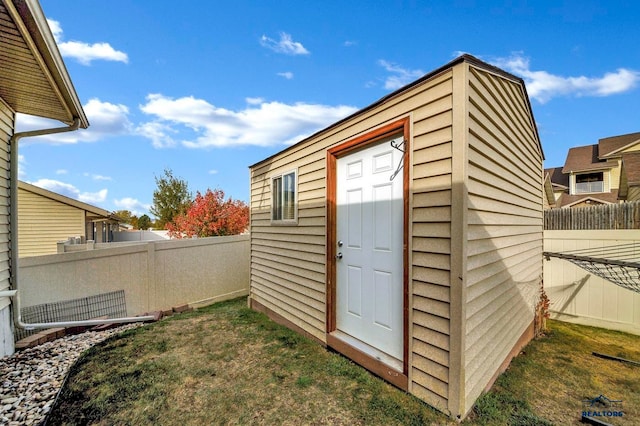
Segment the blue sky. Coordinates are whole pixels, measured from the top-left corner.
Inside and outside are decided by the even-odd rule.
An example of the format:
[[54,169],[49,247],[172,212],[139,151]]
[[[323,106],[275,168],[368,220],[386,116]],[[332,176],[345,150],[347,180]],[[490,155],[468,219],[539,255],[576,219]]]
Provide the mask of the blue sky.
[[[277,1],[118,1],[40,0],[91,125],[89,129],[57,136],[23,139],[20,148],[20,179],[109,210],[128,209],[139,215],[148,212],[155,186],[154,178],[168,168],[187,181],[192,191],[220,188],[235,199],[249,200],[248,166],[325,127],[466,52],[522,77],[526,82],[546,158],[545,167],[562,165],[569,147],[596,143],[599,138],[640,131],[640,48],[640,2],[632,1],[407,1]],[[18,130],[51,125],[33,117],[19,116]]]

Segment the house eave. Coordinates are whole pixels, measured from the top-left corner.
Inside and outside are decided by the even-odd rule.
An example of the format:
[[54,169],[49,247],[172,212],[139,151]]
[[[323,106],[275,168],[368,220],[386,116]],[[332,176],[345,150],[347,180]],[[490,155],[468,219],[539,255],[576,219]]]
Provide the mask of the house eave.
[[588,172],[603,171],[603,172],[608,171],[615,167],[617,165],[606,163],[608,164],[602,165],[593,165],[593,167],[585,167],[577,169],[569,170],[568,168],[567,170],[563,169],[562,172],[565,174],[572,174]]
[[108,211],[100,208],[62,195],[22,181],[18,181],[18,188],[59,202],[85,211],[94,215],[98,218],[111,219],[116,220],[114,215],[113,215]]
[[615,158],[617,159],[621,157],[622,153],[631,147],[632,147],[639,144],[640,143],[640,139],[637,140],[632,142],[607,154],[602,156],[601,159],[608,159]]
[[571,203],[561,206],[565,208],[570,207],[588,201],[593,201],[604,204],[614,204],[614,203],[591,196],[585,196],[587,197],[581,198]]
[[23,101],[25,93],[36,95],[44,89],[20,83],[2,89],[11,95],[14,90],[16,95],[6,97],[22,100],[15,103],[5,100],[15,112],[39,116],[58,120],[70,126],[79,118],[81,128],[87,128],[89,123],[62,58],[50,28],[40,5],[37,0],[0,0],[19,32],[22,39],[34,57],[41,75],[49,84],[52,96],[58,99],[63,110],[58,110],[55,114],[42,112],[41,106],[34,102],[30,104]]

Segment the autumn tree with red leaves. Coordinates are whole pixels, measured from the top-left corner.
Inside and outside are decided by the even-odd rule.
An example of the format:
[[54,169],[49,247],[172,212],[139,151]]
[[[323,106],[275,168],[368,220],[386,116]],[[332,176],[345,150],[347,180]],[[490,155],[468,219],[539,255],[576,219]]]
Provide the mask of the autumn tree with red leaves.
[[249,222],[249,207],[243,202],[229,198],[225,200],[225,193],[220,189],[208,189],[204,195],[199,192],[186,212],[178,215],[171,222],[166,225],[171,238],[185,238],[219,236],[234,235],[242,233],[247,229]]

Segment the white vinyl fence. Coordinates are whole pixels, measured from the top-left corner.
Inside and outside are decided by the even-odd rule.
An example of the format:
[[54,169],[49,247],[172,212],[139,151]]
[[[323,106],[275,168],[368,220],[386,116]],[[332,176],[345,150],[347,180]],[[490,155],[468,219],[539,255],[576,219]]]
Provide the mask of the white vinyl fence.
[[[589,273],[566,260],[552,257],[549,261],[544,260],[544,286],[551,303],[550,309],[553,318],[571,322],[640,334],[640,294],[623,288]],[[580,230],[544,231],[544,251],[572,253],[576,250],[618,246],[636,242],[640,243],[640,230],[631,229],[627,230]],[[636,262],[640,262],[640,253],[638,253]]]
[[22,307],[87,297],[124,289],[128,316],[188,304],[196,307],[249,294],[249,235],[234,236],[184,240],[156,241],[104,249],[24,258],[19,261],[19,289]]

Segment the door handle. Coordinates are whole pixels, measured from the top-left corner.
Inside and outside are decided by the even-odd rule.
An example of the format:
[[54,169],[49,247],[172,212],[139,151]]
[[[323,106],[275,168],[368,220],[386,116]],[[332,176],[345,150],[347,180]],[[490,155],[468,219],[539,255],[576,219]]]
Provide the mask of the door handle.
[[336,256],[337,259],[342,259],[343,255],[342,252],[339,252]]
[[338,246],[341,247],[343,246],[343,243],[340,239],[337,243]]

